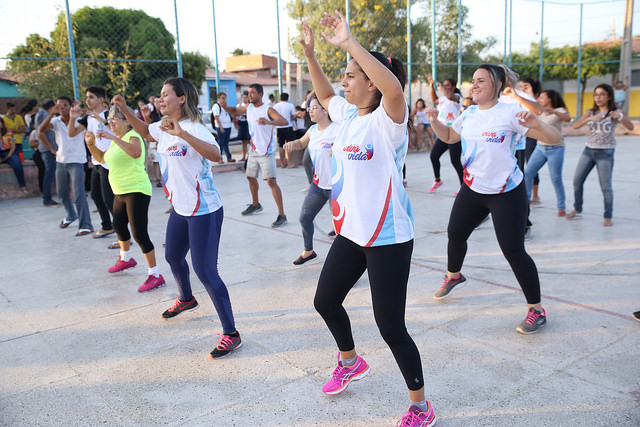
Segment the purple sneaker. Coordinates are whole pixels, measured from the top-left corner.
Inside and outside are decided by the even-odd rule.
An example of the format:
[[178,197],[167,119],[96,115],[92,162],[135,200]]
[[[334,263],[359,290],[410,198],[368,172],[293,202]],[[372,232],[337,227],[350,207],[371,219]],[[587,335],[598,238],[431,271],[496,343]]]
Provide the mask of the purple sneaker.
[[399,421],[396,423],[396,427],[430,427],[436,425],[436,418],[430,402],[427,400],[427,406],[428,408],[426,412],[421,412],[417,406],[412,405]]
[[326,394],[332,395],[339,394],[347,388],[351,381],[356,381],[365,377],[369,373],[370,368],[366,361],[359,356],[358,356],[355,365],[348,367],[343,367],[340,360],[340,356],[338,353],[338,365],[333,372],[332,377],[322,388],[322,391]]
[[118,260],[114,266],[108,268],[108,272],[111,273],[115,273],[123,271],[127,269],[135,267],[138,263],[132,258],[128,261],[122,261],[120,257],[119,256]]
[[156,277],[152,274],[148,276],[148,277],[142,285],[138,288],[138,292],[147,292],[161,287],[165,285],[165,281],[162,275]]

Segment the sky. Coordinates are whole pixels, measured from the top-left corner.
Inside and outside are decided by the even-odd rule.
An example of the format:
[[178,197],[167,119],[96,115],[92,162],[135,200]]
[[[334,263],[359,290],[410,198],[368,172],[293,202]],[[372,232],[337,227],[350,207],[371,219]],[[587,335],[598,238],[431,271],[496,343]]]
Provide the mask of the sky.
[[[224,59],[236,47],[252,53],[275,54],[278,46],[277,31],[276,0],[216,0],[215,6],[218,52],[221,71],[224,67]],[[66,8],[64,0],[25,0],[3,9],[3,24],[0,28],[0,57],[6,57],[16,45],[23,44],[28,34],[37,33],[48,38],[55,24],[57,15]],[[196,51],[215,59],[212,4],[212,0],[176,0],[181,51]],[[583,42],[610,39],[613,31],[620,38],[623,32],[625,2],[606,0],[581,0],[585,4],[583,8]],[[578,43],[580,2],[575,0],[550,0],[545,2],[544,34],[553,47]],[[497,40],[493,53],[502,54],[504,50],[505,16],[505,0],[462,0],[463,5],[469,8],[468,21],[472,28],[472,37],[479,40],[493,35]],[[513,20],[511,47],[512,51],[526,52],[532,42],[540,42],[541,2],[534,0],[512,0],[513,8],[512,12]],[[68,0],[71,12],[85,6],[100,7],[107,5],[118,8],[133,8],[143,10],[148,14],[162,19],[168,31],[176,35],[174,0],[115,0],[103,1],[81,0]],[[293,35],[297,23],[289,19],[286,12],[287,0],[279,0],[282,58],[287,61],[287,30]],[[424,13],[420,7],[413,7],[412,16]],[[634,10],[634,20],[640,19],[640,12],[638,6]],[[4,69],[6,61],[0,59],[0,69]],[[638,35],[640,31],[634,29],[633,34]],[[291,56],[292,63],[297,60]]]

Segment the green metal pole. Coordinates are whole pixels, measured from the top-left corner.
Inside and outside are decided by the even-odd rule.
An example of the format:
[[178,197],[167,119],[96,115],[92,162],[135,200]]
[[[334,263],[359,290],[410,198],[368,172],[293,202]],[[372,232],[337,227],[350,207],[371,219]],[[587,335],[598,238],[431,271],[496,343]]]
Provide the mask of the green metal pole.
[[280,1],[276,0],[276,6],[277,28],[277,37],[278,49],[277,51],[278,55],[277,62],[278,82],[278,86],[279,94],[282,95],[282,80],[281,49],[280,32],[279,9],[279,2]]
[[512,11],[512,7],[513,5],[512,0],[509,0],[509,53],[508,66],[511,67],[512,63]]
[[[350,0],[345,0],[345,16],[347,23],[349,26],[350,28]],[[351,58],[351,56],[348,52],[347,54],[347,62],[350,62]]]
[[176,29],[177,54],[177,62],[178,60],[177,67],[178,77],[183,77],[183,71],[182,58],[180,46],[179,28],[178,24],[177,5],[177,0],[174,0],[174,9]]
[[431,48],[432,58],[432,77],[435,85],[437,81],[437,69],[436,62],[437,58],[436,51],[436,4],[435,0],[431,0],[432,22],[431,34],[432,38]]
[[74,42],[72,22],[69,8],[69,4],[68,0],[65,0],[66,6],[66,15],[69,47],[71,62],[72,77],[73,81],[74,97],[76,100],[80,100],[80,96],[77,67],[75,51]]
[[544,0],[542,0],[541,5],[541,23],[540,36],[539,69],[539,80],[542,84],[543,79],[543,75],[544,61],[543,57],[544,51],[544,10],[545,4]]
[[505,0],[504,11],[505,11],[504,22],[504,48],[503,59],[503,63],[507,64],[507,33],[508,13],[508,0]]
[[216,94],[220,92],[219,64],[218,60],[217,41],[216,21],[215,16],[215,0],[212,0],[213,21],[214,41],[214,54],[216,81]]
[[411,20],[411,0],[407,0],[407,20],[406,24],[407,28],[407,66],[408,74],[407,74],[409,86],[408,93],[408,102],[409,108],[411,108],[412,102],[412,44],[411,33],[412,29]]
[[581,92],[580,88],[581,84],[581,70],[582,66],[581,62],[582,58],[582,44],[583,22],[583,5],[581,2],[580,7],[580,22],[578,55],[577,76],[577,83],[576,92],[577,98],[576,111],[576,118],[580,117],[582,113],[580,106],[581,106]]

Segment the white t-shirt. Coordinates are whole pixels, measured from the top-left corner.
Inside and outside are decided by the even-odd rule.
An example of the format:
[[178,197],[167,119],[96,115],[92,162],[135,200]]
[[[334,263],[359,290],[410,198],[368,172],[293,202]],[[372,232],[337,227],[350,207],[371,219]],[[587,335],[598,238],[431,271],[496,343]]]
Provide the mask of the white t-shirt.
[[330,190],[332,187],[332,170],[331,151],[339,126],[335,123],[331,123],[328,127],[320,132],[317,123],[310,127],[309,132],[309,139],[308,149],[313,165],[314,174],[312,182],[320,188]]
[[260,117],[269,120],[268,113],[269,105],[263,103],[261,106],[256,108],[253,104],[249,104],[246,111],[249,130],[251,138],[251,148],[258,155],[263,156],[275,153],[276,143],[274,136],[274,126],[262,124],[257,121]]
[[423,125],[429,124],[429,122],[427,114],[425,110],[421,110],[417,110],[415,116],[416,124],[425,124]]
[[[54,130],[58,147],[56,158],[57,163],[87,163],[87,158],[84,137],[85,132],[83,131],[74,137],[69,137],[68,128],[60,116],[55,116],[50,122]],[[77,118],[75,125],[78,126],[80,118]]]
[[[86,116],[86,129],[94,134],[95,138],[95,145],[100,151],[105,152],[111,145],[112,141],[104,138],[99,138],[95,135],[100,131],[102,131],[113,135],[113,133],[106,124],[103,123],[91,116]],[[108,169],[107,163],[101,163],[96,160],[92,155],[91,160],[94,165],[100,165],[106,169]],[[101,111],[100,116],[104,118],[106,110],[102,112]]]
[[[230,117],[229,113],[218,104],[214,104],[212,112],[214,117],[218,115],[221,126],[225,129],[231,128],[232,124],[231,115]],[[213,125],[217,127],[217,122]]]
[[287,101],[280,101],[273,106],[273,108],[288,121],[288,124],[284,126],[278,126],[275,128],[284,128],[293,126],[293,121],[296,110],[295,111],[295,106],[291,103]]
[[499,103],[487,110],[480,110],[477,105],[470,106],[452,125],[453,130],[461,135],[462,164],[464,168],[463,182],[473,191],[483,194],[496,194],[508,192],[516,188],[523,179],[523,174],[518,165],[514,154],[517,141],[520,135],[525,135],[529,128],[523,126],[515,114],[524,110],[514,104]]
[[[184,140],[159,129],[161,122],[156,122],[148,126],[150,134],[157,143],[157,149],[160,159],[160,166],[165,194],[176,212],[183,216],[194,216],[205,215],[217,211],[222,205],[221,197],[214,185],[210,161],[202,156]],[[179,122],[180,126],[188,133],[212,145],[219,147],[213,136],[204,125],[186,119]]]
[[397,124],[387,115],[381,103],[377,109],[369,114],[358,116],[357,106],[349,104],[343,97],[335,96],[330,101],[328,110],[332,121],[338,123],[339,127],[332,150],[332,205],[334,228],[337,233],[363,247],[379,246],[406,242],[412,239],[414,235],[413,214],[410,202],[402,183],[402,170],[408,146],[408,133],[407,129],[408,111],[406,104],[403,123]]
[[[518,106],[528,111],[519,100],[514,97],[502,94],[499,95],[498,101],[502,103],[511,104]],[[526,147],[526,137],[523,135],[519,135],[517,144],[515,150],[524,150]],[[537,102],[534,97],[525,92],[518,89],[514,89],[515,93],[521,97],[526,99],[530,101]]]
[[455,119],[459,118],[462,105],[461,104],[461,96],[458,94],[453,94],[457,97],[457,102],[451,100],[445,96],[439,97],[437,106],[438,112],[438,120],[447,126],[451,126]]

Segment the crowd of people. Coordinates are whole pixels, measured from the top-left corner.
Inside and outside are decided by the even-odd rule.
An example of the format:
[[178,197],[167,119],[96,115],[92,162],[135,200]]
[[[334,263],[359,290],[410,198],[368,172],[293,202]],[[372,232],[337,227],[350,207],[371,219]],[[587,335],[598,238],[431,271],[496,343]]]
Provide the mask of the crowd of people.
[[[117,237],[118,260],[106,272],[116,273],[136,267],[131,238],[138,244],[148,267],[147,279],[136,290],[147,293],[165,285],[148,230],[149,207],[154,183],[162,187],[171,206],[167,223],[164,255],[177,286],[178,298],[161,316],[168,320],[197,307],[186,257],[190,250],[193,269],[210,297],[223,327],[210,358],[225,357],[243,344],[235,323],[230,294],[217,269],[224,212],[222,199],[213,181],[212,163],[243,162],[252,202],[240,214],[251,215],[264,210],[259,200],[259,177],[267,182],[279,213],[271,227],[287,225],[281,188],[277,182],[278,156],[281,168],[304,165],[309,185],[299,214],[304,250],[292,263],[299,266],[317,258],[313,243],[315,217],[330,202],[334,239],[319,276],[313,303],[337,344],[337,367],[321,391],[334,396],[368,374],[371,366],[357,352],[344,299],[364,272],[368,272],[375,322],[408,387],[409,407],[398,423],[404,426],[433,426],[437,418],[425,394],[425,381],[419,352],[405,325],[405,309],[414,237],[414,216],[406,190],[405,157],[410,147],[429,150],[435,180],[428,192],[435,192],[444,184],[440,174],[440,158],[447,149],[459,180],[447,228],[447,265],[443,284],[432,296],[438,301],[449,297],[467,281],[462,272],[468,239],[479,224],[491,218],[500,247],[525,295],[527,316],[515,329],[522,334],[536,333],[547,323],[537,268],[524,243],[531,229],[530,206],[540,201],[538,172],[547,162],[556,198],[557,216],[579,219],[583,209],[583,184],[595,165],[604,199],[604,226],[612,226],[613,192],[611,184],[617,123],[631,130],[633,126],[620,108],[618,89],[602,83],[594,91],[594,106],[572,124],[577,129],[589,125],[586,147],[579,158],[574,177],[574,209],[567,213],[562,175],[564,156],[562,125],[571,120],[561,95],[503,65],[481,64],[473,74],[470,97],[464,99],[452,77],[438,83],[429,78],[432,108],[419,98],[412,111],[404,99],[406,76],[402,61],[365,49],[352,37],[346,19],[338,12],[322,17],[325,40],[352,56],[341,82],[345,96],[337,96],[315,55],[315,38],[311,29],[304,21],[302,45],[313,86],[300,107],[293,106],[287,93],[267,102],[261,84],[251,84],[236,106],[227,104],[227,94],[219,92],[209,120],[216,131],[215,137],[204,125],[195,86],[183,78],[166,79],[158,97],[137,100],[135,111],[120,94],[109,98],[103,86],[87,86],[83,105],[65,96],[28,103],[20,116],[11,103],[0,121],[1,148],[0,161],[11,165],[21,190],[27,193],[23,168],[23,139],[34,148],[43,206],[63,205],[65,213],[58,226],[65,229],[78,220],[76,236]],[[234,123],[242,143],[242,158],[234,160],[228,145]],[[102,224],[95,231],[86,194],[88,188]],[[54,180],[59,203],[53,199],[51,190]]]

